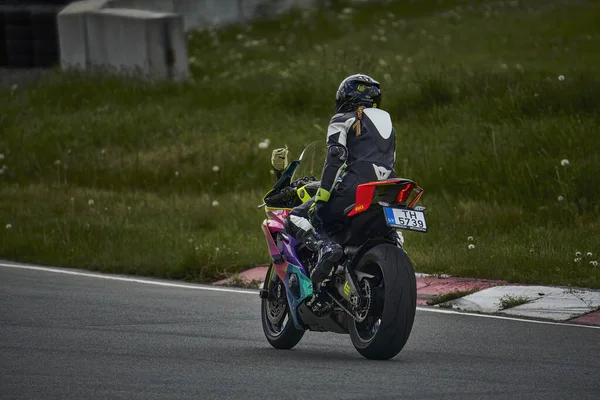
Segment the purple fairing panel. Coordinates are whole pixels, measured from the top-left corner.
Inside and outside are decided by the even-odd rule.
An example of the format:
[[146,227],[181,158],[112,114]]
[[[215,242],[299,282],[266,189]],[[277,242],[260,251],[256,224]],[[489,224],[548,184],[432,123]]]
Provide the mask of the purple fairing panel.
[[[291,210],[268,210],[267,215],[268,219],[263,222],[262,229],[266,239],[270,255],[273,256],[280,254],[278,247],[273,238],[273,233],[278,232],[284,232],[284,228],[283,223],[289,214]],[[300,242],[289,235],[289,243],[284,241],[283,244],[283,252],[286,259],[289,263],[298,266],[306,275],[307,273],[305,268],[299,260],[294,250]]]
[[262,224],[261,228],[262,228],[266,240],[270,255],[272,256],[280,254],[279,253],[279,251],[268,226],[269,221],[265,220]]
[[304,266],[300,261],[297,256],[294,249],[296,248],[299,243],[299,241],[294,238],[290,236],[289,239],[289,243],[284,241],[283,246],[283,251],[287,261],[291,264],[298,266],[307,276],[308,274]]

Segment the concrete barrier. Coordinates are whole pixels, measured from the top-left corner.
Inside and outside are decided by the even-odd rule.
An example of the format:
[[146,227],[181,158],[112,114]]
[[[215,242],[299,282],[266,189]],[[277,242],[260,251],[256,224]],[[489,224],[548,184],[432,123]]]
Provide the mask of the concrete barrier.
[[[61,62],[62,68],[81,68],[85,69],[106,68],[128,71],[136,71],[144,75],[176,79],[184,79],[189,76],[187,52],[187,43],[185,31],[192,29],[202,29],[261,18],[270,17],[287,11],[293,7],[308,7],[327,3],[328,0],[88,0],[72,3],[59,13],[58,22]],[[376,1],[378,0],[353,0],[355,2]]]
[[88,0],[74,3],[65,8],[58,16],[58,24],[60,40],[61,64],[63,68],[94,69],[106,69],[152,77],[178,79],[186,79],[189,75],[186,38],[182,16],[174,13],[118,8],[108,8],[117,2],[107,0]]
[[159,13],[141,10],[119,9],[112,9],[108,8],[89,13],[87,20],[88,62],[93,67],[103,67],[110,66],[114,69],[133,72],[143,75],[168,78],[184,78],[188,76],[188,64],[185,35],[181,16],[171,13]]

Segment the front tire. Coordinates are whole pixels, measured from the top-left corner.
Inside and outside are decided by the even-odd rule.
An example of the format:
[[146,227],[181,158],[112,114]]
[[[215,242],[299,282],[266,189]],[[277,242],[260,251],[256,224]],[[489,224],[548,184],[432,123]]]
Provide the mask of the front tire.
[[273,266],[272,264],[267,272],[264,283],[265,288],[268,292],[268,298],[261,298],[261,318],[264,333],[269,343],[276,349],[291,349],[301,340],[305,332],[304,330],[297,330],[291,318],[289,306],[284,285],[273,270],[274,278],[270,279]]
[[414,271],[411,261],[402,248],[389,244],[383,244],[375,247],[366,252],[359,262],[356,269],[376,276],[370,282],[374,288],[373,306],[364,322],[349,321],[349,331],[352,342],[358,352],[368,359],[386,360],[396,356],[402,349],[406,343],[411,332],[416,312],[416,280]]

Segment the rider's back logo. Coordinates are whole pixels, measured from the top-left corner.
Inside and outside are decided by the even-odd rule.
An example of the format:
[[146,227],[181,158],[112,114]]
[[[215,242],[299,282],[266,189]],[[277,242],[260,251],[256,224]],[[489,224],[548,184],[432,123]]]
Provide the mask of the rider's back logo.
[[392,171],[380,166],[373,164],[373,167],[378,180],[383,180],[387,179],[390,175]]

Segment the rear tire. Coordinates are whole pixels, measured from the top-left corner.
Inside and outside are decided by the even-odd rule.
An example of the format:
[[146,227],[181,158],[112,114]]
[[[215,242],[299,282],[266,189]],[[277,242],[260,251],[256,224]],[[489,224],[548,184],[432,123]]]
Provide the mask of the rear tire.
[[[411,332],[416,312],[416,279],[412,264],[406,253],[399,247],[389,244],[383,244],[375,247],[366,252],[359,262],[356,269],[375,275],[378,267],[380,276],[379,287],[379,296],[383,295],[383,310],[371,310],[369,314],[373,313],[372,319],[380,318],[373,326],[379,325],[371,337],[365,333],[366,320],[362,324],[352,319],[349,323],[349,331],[352,342],[357,351],[368,359],[386,360],[396,356],[406,344]],[[380,303],[381,299],[376,299],[375,304]]]
[[[283,284],[277,276],[274,281],[270,283],[270,277],[273,266],[272,264],[267,272],[264,283],[265,289],[269,291],[269,298],[265,298],[261,299],[261,319],[264,333],[269,343],[276,349],[290,349],[297,345],[304,335],[305,330],[297,330],[291,318],[289,306]],[[281,324],[277,323],[273,323],[273,314],[277,314],[275,318],[280,317],[282,321]],[[273,313],[273,308],[277,309],[279,306],[284,308],[280,311]],[[275,305],[278,300],[280,305]],[[280,286],[278,297],[278,286]]]

